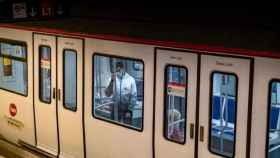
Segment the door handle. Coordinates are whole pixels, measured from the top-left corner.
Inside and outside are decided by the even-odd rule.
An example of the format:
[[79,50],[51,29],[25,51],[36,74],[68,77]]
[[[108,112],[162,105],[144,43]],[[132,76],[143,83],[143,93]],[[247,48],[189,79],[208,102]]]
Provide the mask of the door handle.
[[204,140],[204,127],[202,126],[200,126],[200,131],[199,129],[200,133],[200,141],[203,142]]
[[60,102],[61,98],[61,90],[59,88],[57,91],[57,98]]
[[53,88],[53,99],[56,99],[56,88]]
[[190,139],[193,139],[194,137],[194,124],[192,122],[190,125]]

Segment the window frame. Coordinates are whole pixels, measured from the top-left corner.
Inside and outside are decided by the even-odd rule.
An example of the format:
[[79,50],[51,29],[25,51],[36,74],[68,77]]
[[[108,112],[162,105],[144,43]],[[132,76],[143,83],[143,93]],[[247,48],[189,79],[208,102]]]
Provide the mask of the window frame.
[[272,86],[274,82],[279,83],[280,85],[280,79],[273,78],[275,79],[271,79],[269,82],[268,92],[268,96],[266,97],[268,97],[267,104],[268,102],[267,111],[266,130],[265,151],[265,158],[270,158],[268,157],[269,153],[269,136],[270,122],[271,110],[271,106],[272,98],[271,100],[272,94]]
[[[39,45],[38,49],[39,49],[38,53],[39,51],[39,100],[43,103],[47,104],[51,104],[52,102],[52,63],[51,65],[52,61],[52,50],[50,46],[48,45]],[[51,101],[47,102],[43,100],[42,101],[41,91],[42,93],[41,89],[42,91],[41,82],[41,53],[40,51],[42,47],[45,47],[50,49],[50,71],[51,75],[50,86],[51,86],[50,91],[50,100]]]
[[[62,87],[63,91],[63,99],[62,104],[63,102],[63,107],[67,110],[74,112],[77,112],[78,106],[78,75],[77,77],[78,73],[78,58],[77,60],[78,55],[78,51],[74,49],[72,49],[64,48],[63,51],[63,64],[62,62],[63,66],[62,64],[63,70],[63,89]],[[75,53],[76,63],[76,102],[75,109],[72,109],[66,106],[65,101],[65,57],[66,51],[71,51]]]
[[[209,108],[208,129],[208,151],[213,154],[216,155],[227,158],[233,158],[235,157],[236,149],[236,131],[238,123],[237,121],[238,113],[238,95],[239,83],[239,79],[237,74],[233,72],[229,72],[223,71],[215,70],[211,72],[210,76],[210,80],[209,97]],[[236,95],[236,105],[235,114],[234,135],[233,148],[232,157],[231,157],[212,151],[211,147],[211,143],[212,125],[212,111],[213,105],[212,101],[213,93],[213,85],[214,74],[216,74],[216,73],[228,75],[233,75],[236,79],[235,93]]]
[[12,90],[7,89],[0,86],[0,90],[6,91],[14,94],[22,96],[27,98],[28,96],[29,91],[28,80],[29,82],[28,73],[28,66],[29,68],[28,61],[28,46],[27,42],[23,41],[19,41],[7,39],[0,38],[0,43],[3,43],[13,45],[20,46],[24,48],[25,50],[26,56],[25,58],[21,58],[8,55],[6,55],[2,54],[1,49],[1,44],[0,47],[0,57],[5,58],[6,58],[20,62],[21,62],[26,64],[26,71],[25,76],[26,74],[26,81],[27,85],[26,86],[26,94],[21,93],[17,92],[16,92]]
[[[188,85],[189,77],[188,75],[189,71],[187,67],[182,65],[168,64],[166,64],[164,70],[164,85],[163,104],[164,108],[163,117],[163,135],[166,140],[177,144],[184,145],[186,144],[187,138],[186,140],[187,134],[187,118],[188,100]],[[185,94],[185,118],[184,135],[184,140],[183,142],[179,142],[168,138],[165,133],[166,131],[166,119],[167,105],[166,101],[167,91],[167,73],[168,67],[173,67],[182,68],[186,70],[186,77]]]
[[[143,132],[144,130],[144,125],[145,125],[144,121],[145,111],[144,113],[145,105],[145,83],[145,62],[141,59],[134,58],[122,56],[115,55],[102,53],[97,52],[93,52],[92,59],[92,71],[91,69],[92,75],[91,74],[92,78],[92,102],[91,109],[92,117],[95,119],[103,121],[110,124],[116,125],[120,127],[125,127],[125,128],[140,132]],[[132,126],[120,123],[119,122],[108,119],[101,117],[95,115],[95,111],[94,108],[95,106],[94,101],[95,95],[94,97],[95,92],[94,83],[94,71],[95,59],[94,61],[95,56],[98,56],[112,58],[116,58],[126,60],[130,60],[140,62],[143,64],[143,102],[142,108],[143,106],[142,113],[142,120],[141,118],[142,123],[142,127],[140,128],[136,128]]]

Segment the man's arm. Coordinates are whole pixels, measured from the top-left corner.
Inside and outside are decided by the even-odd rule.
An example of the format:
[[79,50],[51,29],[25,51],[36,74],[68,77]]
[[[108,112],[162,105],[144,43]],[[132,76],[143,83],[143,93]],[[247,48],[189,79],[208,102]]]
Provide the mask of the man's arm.
[[106,91],[104,91],[106,96],[108,97],[112,95],[113,94],[113,90],[114,82],[115,82],[112,76],[110,82],[108,86],[105,90]]

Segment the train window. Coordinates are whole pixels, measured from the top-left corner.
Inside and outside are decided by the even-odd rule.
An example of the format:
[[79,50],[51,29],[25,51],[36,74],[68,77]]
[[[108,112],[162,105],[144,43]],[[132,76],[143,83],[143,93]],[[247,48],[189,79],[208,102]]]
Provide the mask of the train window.
[[187,69],[183,67],[179,66],[169,65],[165,67],[165,102],[164,106],[165,111],[164,124],[164,134],[165,138],[169,140],[178,143],[183,144],[185,143],[186,131],[186,121],[187,115],[186,117],[187,101],[186,97],[187,93]]
[[50,104],[51,102],[51,48],[47,46],[40,46],[39,49],[39,62],[40,60],[39,67],[39,88],[39,97],[42,102]]
[[11,58],[13,58],[19,60],[26,60],[27,58],[26,49],[27,49],[25,45],[14,44],[10,43],[0,42],[1,50],[1,56],[5,56]]
[[270,84],[270,92],[269,109],[268,118],[267,145],[267,158],[277,158],[279,157],[280,149],[280,81],[273,80]]
[[210,125],[211,129],[209,129],[209,150],[213,153],[225,157],[234,157],[235,149],[236,126],[237,106],[237,76],[233,74],[220,72],[213,72],[211,77],[212,81],[211,100]]
[[76,111],[77,109],[77,52],[73,50],[71,50],[65,49],[63,53],[63,59],[64,57],[63,64],[63,80],[64,78],[63,87],[63,95],[64,93],[63,100],[63,104],[65,108],[72,111]]
[[[142,131],[143,125],[143,115],[144,87],[144,68],[144,63],[139,60],[120,57],[107,56],[95,54],[93,58],[93,72],[93,83],[94,87],[93,92],[93,116],[98,119],[100,119],[121,125],[130,128]],[[135,70],[135,65],[136,65],[142,69]]]
[[0,89],[6,90],[20,95],[27,96],[27,91],[28,87],[27,80],[27,48],[25,44],[17,44],[5,42],[0,42]]

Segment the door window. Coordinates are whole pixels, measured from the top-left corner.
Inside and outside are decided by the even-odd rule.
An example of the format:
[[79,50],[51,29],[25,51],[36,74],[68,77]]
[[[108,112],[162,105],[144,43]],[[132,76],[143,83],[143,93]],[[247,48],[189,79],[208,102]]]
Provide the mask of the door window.
[[65,108],[70,110],[72,111],[76,111],[77,109],[77,52],[73,50],[70,50],[66,49],[65,51],[64,49],[63,56],[64,60],[62,61],[64,62],[63,65],[64,70],[63,73],[64,73],[63,78],[64,78],[63,91],[64,96],[63,97],[63,104]]
[[165,105],[164,124],[164,134],[165,138],[169,140],[178,143],[183,144],[185,143],[186,131],[186,112],[187,106],[186,108],[187,102],[186,98],[187,91],[186,93],[187,87],[187,69],[183,67],[178,66],[168,65],[165,69]]
[[42,102],[50,104],[51,102],[51,48],[47,46],[40,46],[39,49],[39,85],[40,83],[39,90],[39,97]]
[[233,74],[220,72],[212,72],[211,83],[212,88],[211,95],[211,111],[210,116],[209,143],[209,150],[213,153],[221,156],[228,157],[234,157],[235,149],[236,124],[237,106],[237,76]]
[[267,158],[278,158],[280,153],[280,81],[272,81],[270,85],[270,90],[269,105],[269,115],[268,125],[267,147]]

